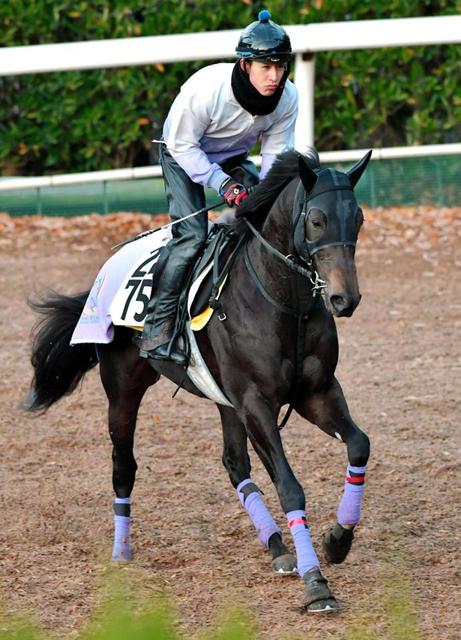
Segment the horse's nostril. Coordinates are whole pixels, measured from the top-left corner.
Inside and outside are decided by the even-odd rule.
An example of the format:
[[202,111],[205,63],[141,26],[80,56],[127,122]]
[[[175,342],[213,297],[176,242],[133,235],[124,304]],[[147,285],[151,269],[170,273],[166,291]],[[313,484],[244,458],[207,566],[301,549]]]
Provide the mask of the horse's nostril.
[[347,307],[349,303],[348,303],[347,299],[340,295],[332,295],[330,299],[330,301],[335,310],[339,311],[343,310]]
[[352,296],[334,295],[330,296],[330,302],[334,315],[338,316],[343,316],[350,317],[360,302],[361,296],[359,293],[357,297]]

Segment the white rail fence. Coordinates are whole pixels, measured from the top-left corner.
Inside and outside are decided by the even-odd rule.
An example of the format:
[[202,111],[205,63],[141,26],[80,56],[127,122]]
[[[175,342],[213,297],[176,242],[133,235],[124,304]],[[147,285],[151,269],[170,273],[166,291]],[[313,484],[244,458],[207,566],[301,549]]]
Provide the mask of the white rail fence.
[[[78,215],[98,212],[104,214],[117,211],[134,210],[154,214],[167,210],[164,192],[160,181],[162,174],[160,165],[108,171],[99,171],[29,178],[0,178],[0,210],[8,211],[13,215],[29,215],[34,212],[38,215]],[[364,204],[372,208],[402,204],[434,204],[438,206],[458,206],[461,201],[461,191],[458,180],[453,176],[453,171],[457,166],[457,176],[461,171],[461,143],[453,144],[373,149],[372,166],[366,175],[366,180],[361,182],[362,191],[360,196]],[[365,154],[368,149],[359,149],[351,151],[319,152],[322,164],[331,166],[338,163],[351,165]],[[391,161],[408,159],[413,160],[421,158],[421,163],[400,164],[389,188],[389,166],[381,165],[377,160]],[[409,174],[403,178],[401,170],[405,166]],[[255,164],[259,163],[260,157],[251,157]],[[405,197],[401,199],[403,184]]]

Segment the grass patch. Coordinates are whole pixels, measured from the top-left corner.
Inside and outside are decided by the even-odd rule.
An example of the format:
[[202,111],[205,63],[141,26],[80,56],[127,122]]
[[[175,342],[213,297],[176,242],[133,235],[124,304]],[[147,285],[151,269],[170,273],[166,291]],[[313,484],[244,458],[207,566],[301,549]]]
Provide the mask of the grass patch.
[[[169,598],[158,592],[153,595],[140,595],[141,590],[134,579],[125,573],[109,570],[101,589],[100,603],[88,623],[74,636],[74,640],[183,640],[186,635],[179,627],[175,610]],[[394,565],[389,570],[384,577],[379,607],[384,613],[384,622],[382,630],[377,631],[372,616],[366,615],[348,625],[344,632],[338,631],[338,640],[401,640],[423,640],[418,624],[409,575]],[[223,612],[209,630],[193,634],[196,640],[257,640],[261,637],[254,621],[244,606]],[[24,618],[3,614],[0,618],[0,640],[56,640],[56,636]],[[306,639],[312,638],[308,633]]]

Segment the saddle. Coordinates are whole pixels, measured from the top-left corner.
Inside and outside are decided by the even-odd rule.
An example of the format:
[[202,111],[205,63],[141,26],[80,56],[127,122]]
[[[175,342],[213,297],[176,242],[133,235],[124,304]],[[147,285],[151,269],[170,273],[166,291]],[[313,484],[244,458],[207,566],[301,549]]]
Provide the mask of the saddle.
[[[71,345],[84,344],[108,344],[113,342],[115,327],[123,327],[142,332],[153,283],[156,266],[163,248],[172,236],[169,228],[138,239],[124,246],[107,260],[98,272],[70,341]],[[214,380],[200,352],[194,333],[203,328],[220,305],[219,299],[222,288],[237,252],[240,242],[230,226],[215,223],[210,230],[208,240],[181,296],[178,315],[178,328],[190,357],[187,376],[207,397],[220,404],[232,406]]]
[[211,229],[204,248],[193,269],[179,300],[177,321],[175,333],[180,336],[184,331],[185,322],[190,318],[192,331],[198,331],[205,327],[214,312],[221,310],[220,296],[237,253],[240,245],[238,238],[230,225],[215,223]]

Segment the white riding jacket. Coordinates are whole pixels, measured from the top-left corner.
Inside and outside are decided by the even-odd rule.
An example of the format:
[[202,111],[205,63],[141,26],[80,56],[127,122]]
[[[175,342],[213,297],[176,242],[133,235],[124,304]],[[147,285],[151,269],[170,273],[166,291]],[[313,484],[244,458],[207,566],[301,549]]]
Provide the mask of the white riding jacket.
[[191,76],[183,85],[172,105],[164,125],[163,138],[171,155],[194,182],[219,191],[219,187],[228,176],[219,164],[230,157],[246,153],[260,140],[262,161],[260,177],[264,177],[278,154],[294,147],[294,130],[298,107],[298,96],[296,88],[288,79],[275,111],[267,115],[253,116],[238,103],[231,88],[231,79],[234,63],[220,63],[203,68]]

